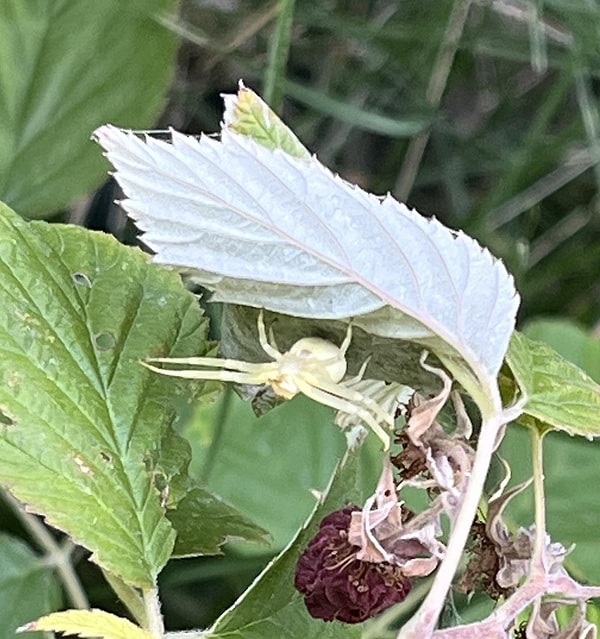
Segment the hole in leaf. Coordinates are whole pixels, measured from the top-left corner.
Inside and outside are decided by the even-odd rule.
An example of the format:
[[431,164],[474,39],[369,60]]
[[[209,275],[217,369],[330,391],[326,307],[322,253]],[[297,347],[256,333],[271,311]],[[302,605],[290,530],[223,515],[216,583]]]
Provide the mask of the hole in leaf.
[[78,455],[75,455],[74,460],[75,463],[83,474],[89,476],[93,476],[94,473],[87,463]]
[[84,273],[80,272],[72,273],[72,278],[75,284],[89,288],[92,288],[92,283],[89,277]]
[[17,422],[16,421],[16,420],[7,413],[1,410],[0,411],[0,425],[3,426],[8,427],[15,426]]
[[114,348],[116,344],[116,340],[113,334],[109,332],[103,331],[94,336],[94,342],[97,349],[102,351],[107,350]]

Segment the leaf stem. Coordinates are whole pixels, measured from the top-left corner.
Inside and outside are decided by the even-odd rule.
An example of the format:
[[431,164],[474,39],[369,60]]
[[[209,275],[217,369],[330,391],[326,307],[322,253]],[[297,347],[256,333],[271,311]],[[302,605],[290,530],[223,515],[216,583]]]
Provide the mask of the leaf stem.
[[[488,417],[484,416],[469,482],[464,495],[463,500],[448,542],[446,554],[439,568],[429,592],[418,611],[402,628],[396,639],[427,639],[432,636],[456,571],[460,563],[463,551],[474,519],[476,515],[493,453],[497,446],[498,435],[504,425],[513,420],[523,411],[519,404],[513,408],[494,410]],[[499,398],[495,398],[494,405],[499,406]]]
[[[435,109],[439,107],[448,79],[461,36],[465,25],[472,0],[456,0],[453,7],[430,79],[426,94],[426,99],[429,105]],[[432,129],[428,128],[414,137],[409,144],[402,166],[393,191],[395,197],[401,201],[406,201],[413,187],[423,154],[429,139]]]
[[153,588],[142,590],[145,609],[146,624],[146,628],[152,635],[156,639],[162,639],[165,633],[164,622],[161,612],[161,603],[159,597],[157,584]]
[[6,490],[1,493],[5,501],[13,511],[24,527],[38,546],[44,553],[44,558],[47,563],[55,568],[71,606],[78,609],[89,609],[89,602],[79,579],[71,562],[72,551],[76,546],[69,540],[64,544],[58,543],[45,525],[34,515],[26,511],[24,506]]

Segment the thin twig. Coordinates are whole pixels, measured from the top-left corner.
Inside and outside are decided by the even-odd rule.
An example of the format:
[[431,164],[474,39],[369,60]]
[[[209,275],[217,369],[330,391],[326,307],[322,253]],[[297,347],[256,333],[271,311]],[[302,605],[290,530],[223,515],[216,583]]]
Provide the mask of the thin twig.
[[89,609],[89,602],[77,575],[71,562],[71,556],[75,545],[70,542],[64,546],[57,542],[47,528],[36,516],[26,512],[24,506],[7,491],[3,491],[2,494],[5,501],[11,508],[37,545],[43,551],[46,562],[56,568],[60,580],[72,607],[79,609]]
[[[430,79],[426,95],[426,100],[434,109],[438,108],[447,83],[459,42],[463,32],[472,0],[457,0],[454,4],[436,61]],[[394,188],[394,196],[401,201],[406,201],[413,187],[425,149],[429,140],[431,129],[426,129],[412,139],[407,150],[401,169]]]

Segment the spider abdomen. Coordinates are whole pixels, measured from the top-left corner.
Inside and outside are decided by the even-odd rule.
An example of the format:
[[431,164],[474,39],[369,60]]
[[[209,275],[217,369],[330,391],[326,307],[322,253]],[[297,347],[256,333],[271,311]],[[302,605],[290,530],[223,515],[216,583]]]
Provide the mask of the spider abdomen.
[[299,339],[291,348],[287,355],[294,355],[302,362],[301,366],[302,370],[327,382],[337,383],[342,380],[346,373],[347,363],[344,355],[339,347],[328,341],[320,338],[312,337]]

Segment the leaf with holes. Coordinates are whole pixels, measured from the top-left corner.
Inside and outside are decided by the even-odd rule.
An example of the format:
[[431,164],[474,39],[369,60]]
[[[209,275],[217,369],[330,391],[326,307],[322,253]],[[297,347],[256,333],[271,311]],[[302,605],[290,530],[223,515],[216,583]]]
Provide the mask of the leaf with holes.
[[180,485],[177,475],[186,471],[189,457],[180,456],[178,468],[162,454],[176,412],[170,399],[176,393],[179,401],[189,401],[203,390],[203,385],[176,382],[151,374],[138,363],[149,351],[186,354],[206,351],[206,326],[195,297],[183,288],[177,275],[152,265],[141,251],[122,246],[110,236],[71,226],[26,223],[5,207],[0,208],[0,402],[0,482],[31,508],[93,552],[92,559],[131,585],[149,587],[172,552],[175,533],[165,514],[157,484],[159,479]]
[[[512,332],[518,300],[511,277],[502,264],[464,233],[450,230],[434,219],[427,219],[388,196],[380,199],[337,177],[312,157],[296,157],[277,147],[273,149],[235,130],[235,109],[228,97],[226,121],[219,140],[204,135],[199,139],[172,132],[172,143],[137,136],[106,125],[94,134],[116,169],[116,177],[128,197],[122,204],[144,233],[144,240],[156,253],[155,261],[193,269],[202,283],[214,291],[214,300],[259,307],[294,316],[333,320],[354,316],[354,325],[381,337],[413,340],[433,350],[456,373],[461,371],[461,382],[489,390],[493,386]],[[270,114],[266,124],[275,128],[275,116]]]

